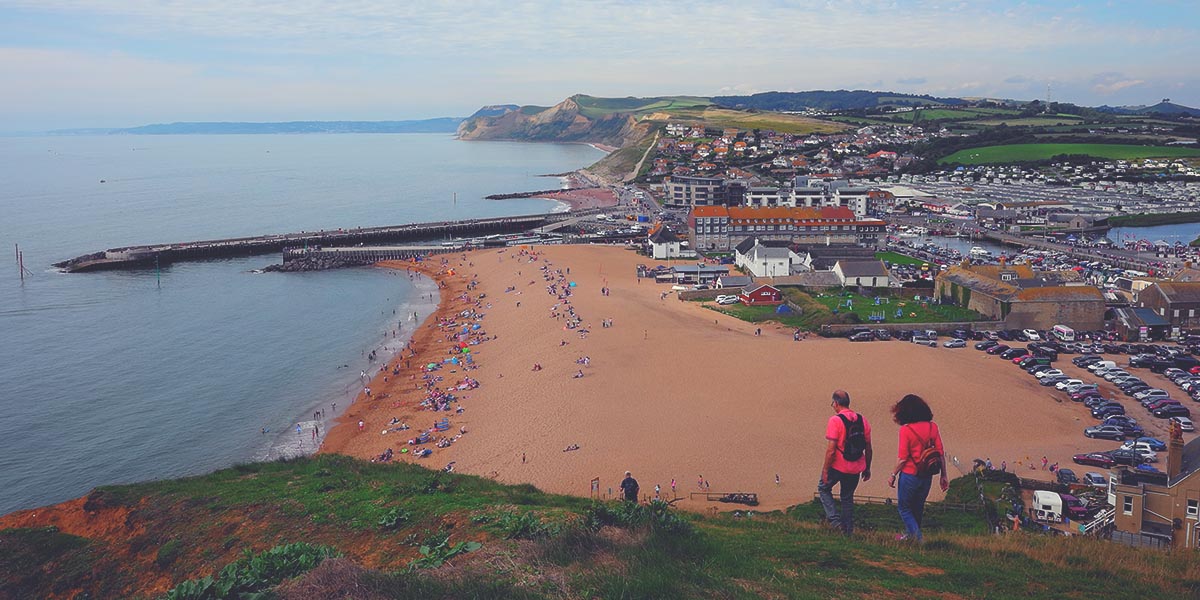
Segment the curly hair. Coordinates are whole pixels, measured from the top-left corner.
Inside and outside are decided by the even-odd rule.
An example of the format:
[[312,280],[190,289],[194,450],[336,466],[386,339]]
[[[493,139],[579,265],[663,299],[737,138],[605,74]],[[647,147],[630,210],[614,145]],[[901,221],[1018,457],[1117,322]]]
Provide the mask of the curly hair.
[[904,425],[917,422],[933,421],[933,414],[927,403],[920,397],[914,394],[907,394],[893,406],[891,410],[895,422],[900,425]]

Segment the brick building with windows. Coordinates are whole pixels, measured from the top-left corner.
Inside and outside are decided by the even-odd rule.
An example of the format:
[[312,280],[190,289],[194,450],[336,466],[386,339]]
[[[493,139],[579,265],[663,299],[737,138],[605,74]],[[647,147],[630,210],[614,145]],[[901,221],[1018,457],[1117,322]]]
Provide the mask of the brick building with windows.
[[786,207],[764,208],[708,206],[694,208],[689,217],[689,238],[693,248],[698,251],[713,250],[728,251],[748,238],[782,241],[803,245],[824,244],[854,244],[874,246],[885,232],[885,222],[875,219],[860,219],[849,209],[842,207],[814,208],[790,208]]

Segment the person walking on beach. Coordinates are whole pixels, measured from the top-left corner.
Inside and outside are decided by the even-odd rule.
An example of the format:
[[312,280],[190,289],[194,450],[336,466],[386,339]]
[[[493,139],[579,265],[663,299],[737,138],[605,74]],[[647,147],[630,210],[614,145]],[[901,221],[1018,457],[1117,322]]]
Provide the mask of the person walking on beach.
[[899,513],[907,532],[897,538],[922,541],[921,525],[925,503],[931,488],[933,476],[940,473],[940,486],[943,491],[949,489],[944,456],[944,451],[939,429],[933,421],[933,414],[927,403],[917,395],[907,394],[891,408],[895,422],[900,425],[899,438],[898,461],[889,480],[889,486],[897,489],[897,504]]
[[619,486],[622,492],[624,500],[628,502],[637,502],[639,489],[639,484],[632,476],[631,471],[626,471],[625,477],[621,482]]
[[[850,397],[845,390],[836,390],[831,397],[834,414],[828,421],[825,436],[827,443],[818,489],[819,495],[828,521],[832,527],[840,527],[845,535],[853,534],[854,493],[860,480],[865,481],[870,479],[873,454],[871,442],[871,428],[865,417],[850,410]],[[832,488],[836,485],[840,486],[840,506],[836,504],[832,495]]]

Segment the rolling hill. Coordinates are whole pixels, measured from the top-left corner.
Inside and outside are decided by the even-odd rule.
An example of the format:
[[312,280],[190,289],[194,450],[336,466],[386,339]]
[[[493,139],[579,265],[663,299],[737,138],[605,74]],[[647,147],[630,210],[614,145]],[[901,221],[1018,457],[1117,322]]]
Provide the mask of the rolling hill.
[[834,91],[816,90],[800,92],[766,92],[745,96],[717,96],[712,98],[713,103],[729,108],[778,111],[802,111],[808,109],[831,110],[861,109],[888,106],[936,105],[954,106],[966,104],[966,101],[958,98],[939,98],[927,95],[915,95],[898,93],[861,90],[838,90]]

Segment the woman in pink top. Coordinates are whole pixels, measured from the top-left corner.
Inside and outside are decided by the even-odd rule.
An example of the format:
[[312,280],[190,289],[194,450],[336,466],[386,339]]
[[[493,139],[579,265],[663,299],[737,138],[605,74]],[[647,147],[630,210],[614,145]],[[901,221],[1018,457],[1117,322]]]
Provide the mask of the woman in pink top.
[[889,486],[896,488],[899,513],[908,533],[899,539],[922,540],[921,525],[924,507],[931,486],[934,473],[919,473],[919,463],[922,455],[931,442],[937,453],[937,470],[940,474],[940,485],[943,492],[949,488],[945,465],[943,445],[937,425],[933,421],[933,414],[927,403],[917,395],[910,394],[905,396],[891,408],[895,422],[900,425],[899,438],[898,461],[889,480]]

